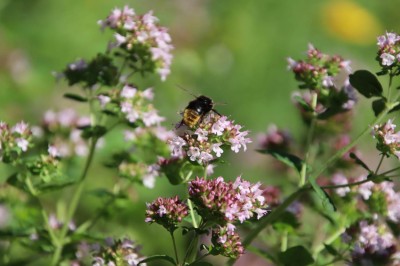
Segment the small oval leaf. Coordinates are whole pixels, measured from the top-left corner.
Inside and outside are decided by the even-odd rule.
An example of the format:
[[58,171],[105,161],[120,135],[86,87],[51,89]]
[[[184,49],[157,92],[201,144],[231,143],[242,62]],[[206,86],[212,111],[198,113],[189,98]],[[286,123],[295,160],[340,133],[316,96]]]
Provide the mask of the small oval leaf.
[[386,105],[386,100],[383,98],[376,100],[372,102],[372,108],[376,117],[385,109]]
[[140,261],[137,265],[141,265],[141,264],[153,261],[160,260],[164,260],[171,263],[171,264],[176,265],[176,264],[175,260],[171,257],[166,255],[155,255],[148,257]]
[[278,255],[279,260],[283,265],[288,266],[305,266],[310,265],[314,263],[314,260],[310,253],[305,247],[301,246],[295,246],[290,248],[283,252],[280,252]]
[[87,102],[88,100],[88,99],[80,95],[71,93],[66,93],[62,96],[64,97],[75,101],[82,102]]
[[259,150],[257,151],[264,154],[268,154],[272,156],[276,159],[280,161],[290,167],[294,168],[300,173],[302,169],[303,164],[304,164],[303,160],[296,156],[291,154],[280,151],[267,149],[265,150]]
[[366,70],[358,70],[349,76],[349,80],[351,85],[360,93],[364,96],[368,98],[374,97],[375,96],[377,97],[382,96],[383,89],[382,86],[374,74]]

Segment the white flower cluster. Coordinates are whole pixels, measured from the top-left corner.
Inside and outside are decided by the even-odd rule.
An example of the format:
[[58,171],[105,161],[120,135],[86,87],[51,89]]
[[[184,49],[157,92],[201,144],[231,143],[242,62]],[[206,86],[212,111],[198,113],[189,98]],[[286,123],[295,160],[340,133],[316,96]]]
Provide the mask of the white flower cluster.
[[186,132],[181,136],[177,136],[168,141],[171,148],[171,154],[175,157],[183,157],[187,156],[191,161],[195,161],[206,166],[208,163],[216,158],[221,156],[224,151],[222,147],[226,146],[230,146],[230,149],[236,153],[238,153],[242,147],[245,152],[248,144],[252,142],[247,136],[249,132],[247,131],[241,131],[242,127],[241,125],[235,124],[225,116],[219,116],[212,114],[208,114],[203,120],[194,132]]
[[114,45],[130,51],[138,49],[138,47],[148,49],[151,55],[152,59],[156,64],[156,70],[161,77],[163,82],[170,73],[170,66],[173,57],[171,53],[173,47],[171,44],[171,38],[165,27],[162,27],[157,24],[158,20],[151,11],[143,15],[137,15],[133,9],[126,6],[122,9],[115,8],[105,20],[98,21],[103,29],[108,27],[115,31],[114,35],[116,40]]

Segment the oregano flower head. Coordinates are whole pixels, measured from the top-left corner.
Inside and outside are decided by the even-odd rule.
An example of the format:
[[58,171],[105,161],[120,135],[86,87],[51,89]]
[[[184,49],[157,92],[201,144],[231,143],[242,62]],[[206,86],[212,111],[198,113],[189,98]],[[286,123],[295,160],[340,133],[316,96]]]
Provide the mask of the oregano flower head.
[[400,66],[399,61],[400,63],[400,37],[397,33],[391,32],[386,32],[385,34],[378,37],[377,40],[377,44],[379,49],[378,51],[377,60],[384,70],[387,70],[397,66]]
[[170,198],[158,198],[150,204],[147,204],[146,217],[145,221],[151,223],[155,222],[165,227],[168,231],[173,232],[177,228],[177,224],[181,222],[188,214],[188,209],[187,205],[180,200],[177,196]]
[[212,253],[218,254],[235,259],[241,256],[244,252],[244,248],[241,243],[239,235],[235,232],[230,231],[227,227],[218,226],[212,230],[211,241],[213,245]]
[[259,219],[267,213],[267,204],[263,195],[263,192],[260,188],[261,183],[253,184],[244,180],[240,176],[233,182],[225,182],[222,176],[212,180],[209,180],[197,177],[197,178],[189,183],[189,194],[190,198],[196,206],[198,212],[203,218],[205,220],[215,221],[221,225],[238,222],[242,223],[256,215],[257,219]]
[[0,149],[2,161],[6,163],[10,163],[14,161],[23,153],[27,152],[28,148],[32,145],[32,133],[30,128],[28,124],[22,121],[18,123],[11,127],[7,123],[0,121]]
[[396,126],[391,118],[386,123],[373,126],[373,136],[377,141],[376,148],[381,152],[387,156],[393,155],[400,159],[400,132],[395,130]]
[[154,16],[152,11],[142,15],[137,15],[133,9],[126,6],[122,9],[115,8],[106,19],[98,22],[102,29],[109,28],[114,31],[115,42],[110,45],[113,47],[120,47],[123,51],[127,53],[126,57],[136,70],[143,72],[153,72],[154,70],[160,75],[163,82],[170,73],[170,66],[173,57],[171,53],[173,47],[171,44],[171,38],[166,28],[158,25],[158,18]]
[[237,153],[242,149],[246,151],[248,143],[251,143],[251,139],[247,137],[249,131],[242,131],[242,125],[236,124],[225,116],[220,116],[213,113],[210,113],[204,117],[197,127],[193,131],[189,130],[185,130],[173,138],[168,142],[171,148],[171,155],[177,157],[187,157],[191,161],[196,162],[202,165],[208,165],[213,160],[221,156],[224,151],[224,148],[230,147],[231,150]]

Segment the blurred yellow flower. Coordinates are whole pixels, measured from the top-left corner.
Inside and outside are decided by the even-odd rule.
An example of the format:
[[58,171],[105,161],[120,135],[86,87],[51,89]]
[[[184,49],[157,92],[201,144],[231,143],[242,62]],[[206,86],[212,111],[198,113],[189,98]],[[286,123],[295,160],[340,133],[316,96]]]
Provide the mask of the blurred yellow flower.
[[348,0],[343,0],[337,1],[333,0],[323,6],[321,14],[322,14],[322,21],[328,32],[336,37],[345,41],[361,45],[375,43],[378,35],[382,33],[382,27],[378,19],[370,12],[358,4]]

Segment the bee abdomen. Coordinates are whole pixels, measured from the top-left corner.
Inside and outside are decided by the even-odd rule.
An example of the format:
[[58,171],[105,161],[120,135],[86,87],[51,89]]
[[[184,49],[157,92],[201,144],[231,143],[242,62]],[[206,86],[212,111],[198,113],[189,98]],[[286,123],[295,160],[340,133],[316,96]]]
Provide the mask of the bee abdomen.
[[196,126],[199,121],[201,117],[201,115],[200,115],[194,110],[189,109],[185,109],[183,115],[183,123],[189,127],[192,128]]

